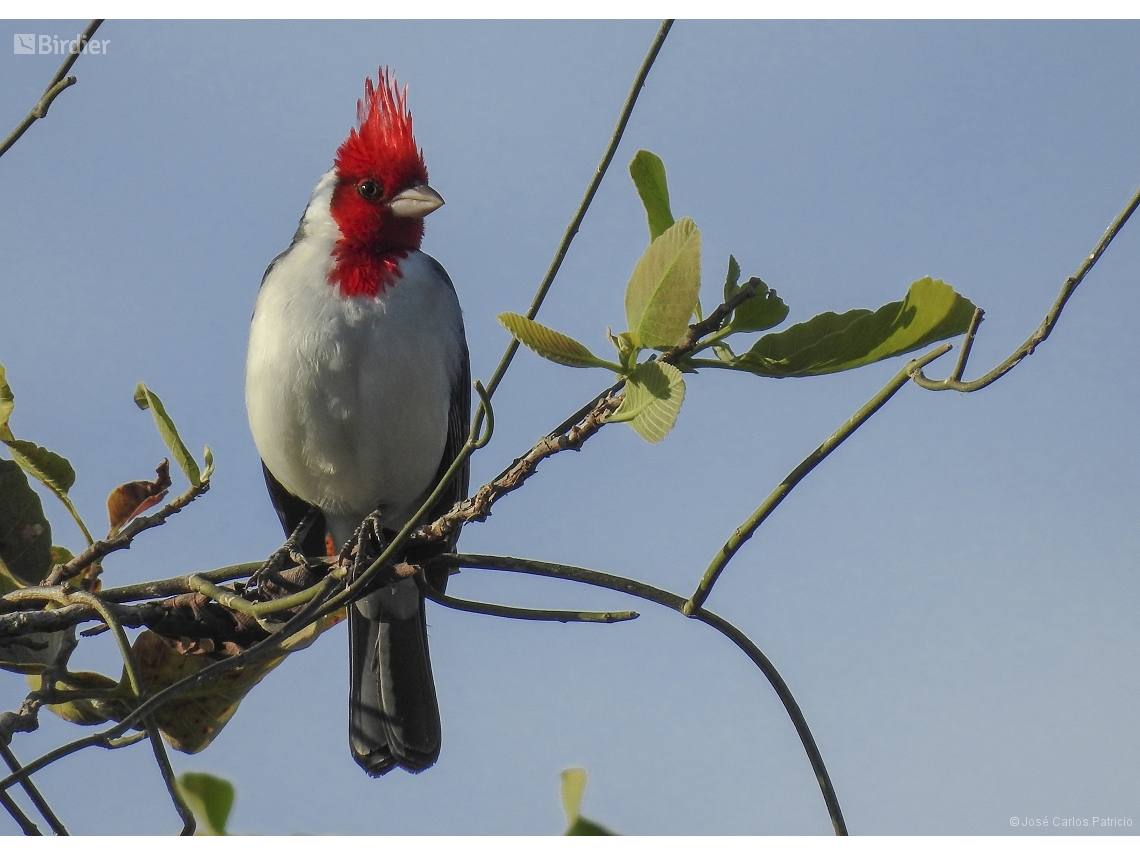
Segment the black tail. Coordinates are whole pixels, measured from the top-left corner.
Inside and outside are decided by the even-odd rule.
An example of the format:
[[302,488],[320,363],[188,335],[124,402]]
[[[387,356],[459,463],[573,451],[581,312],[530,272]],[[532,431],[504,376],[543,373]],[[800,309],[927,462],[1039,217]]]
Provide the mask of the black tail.
[[349,608],[350,660],[350,746],[354,760],[370,775],[379,776],[397,766],[419,773],[434,764],[440,754],[441,724],[428,650],[424,602],[411,579],[373,594]]

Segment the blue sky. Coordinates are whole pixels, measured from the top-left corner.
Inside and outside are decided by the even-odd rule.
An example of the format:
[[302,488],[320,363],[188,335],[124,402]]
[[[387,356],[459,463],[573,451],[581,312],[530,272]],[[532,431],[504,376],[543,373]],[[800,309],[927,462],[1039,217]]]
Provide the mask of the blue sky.
[[[99,31],[108,51],[76,63],[79,80],[0,162],[0,359],[17,396],[14,430],[69,457],[79,474],[72,497],[92,522],[114,484],[148,476],[165,453],[149,419],[130,400],[140,379],[159,392],[193,450],[209,442],[219,466],[210,493],[172,523],[106,563],[107,585],[165,577],[263,557],[281,541],[245,419],[242,386],[247,326],[263,268],[290,240],[309,193],[351,125],[364,78],[385,63],[404,81],[433,184],[448,204],[429,218],[424,248],[448,268],[464,306],[474,377],[488,378],[508,340],[494,315],[525,309],[603,149],[657,22],[109,22]],[[1001,383],[969,396],[907,388],[799,487],[732,564],[707,604],[746,631],[782,671],[812,725],[853,834],[1017,834],[1010,817],[1129,817],[1140,825],[1138,690],[1138,386],[1134,352],[1140,234],[1123,233],[1070,303],[1053,337]],[[791,305],[790,320],[897,300],[925,274],[946,280],[987,311],[967,377],[998,363],[1034,329],[1059,290],[1140,182],[1140,60],[1136,22],[850,22],[679,22],[669,36],[605,181],[539,319],[606,353],[605,326],[621,327],[623,287],[648,235],[626,165],[640,147],[665,159],[675,214],[692,216],[702,230],[706,305],[715,302],[730,251]],[[607,591],[467,570],[448,589],[459,596],[531,606],[640,609],[640,620],[616,626],[530,624],[431,608],[431,645],[445,733],[440,763],[422,775],[368,779],[351,763],[346,744],[347,655],[342,627],[286,662],[255,691],[205,754],[173,757],[177,768],[221,773],[238,786],[233,829],[266,833],[554,833],[563,828],[557,775],[569,765],[589,770],[586,814],[627,834],[827,834],[831,827],[802,748],[772,690],[737,650],[706,627]],[[792,467],[902,367],[899,359],[838,376],[778,381],[708,372],[692,378],[677,428],[659,447],[614,424],[576,455],[561,455],[461,539],[462,549],[589,565],[687,595],[722,542]],[[169,833],[178,827],[147,749],[78,755],[37,776],[75,832]],[[566,369],[521,352],[496,399],[497,435],[473,463],[473,483],[483,483],[610,381],[604,372]],[[0,54],[0,114],[5,134],[38,98],[60,57]],[[13,744],[23,759],[65,741],[73,731],[45,713],[40,731]],[[85,22],[9,20],[12,33],[75,34]],[[118,675],[112,643],[104,635],[77,661]],[[0,709],[18,705],[23,680],[3,675]],[[64,513],[53,513],[57,543],[80,544]],[[74,797],[72,775],[106,783]]]

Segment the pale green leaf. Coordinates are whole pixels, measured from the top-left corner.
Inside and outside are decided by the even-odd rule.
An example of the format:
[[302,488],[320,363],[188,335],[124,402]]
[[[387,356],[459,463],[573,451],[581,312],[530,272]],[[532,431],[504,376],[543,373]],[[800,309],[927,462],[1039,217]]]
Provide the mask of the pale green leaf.
[[578,818],[580,814],[580,809],[587,781],[587,774],[585,770],[580,768],[565,769],[561,774],[561,797],[568,825],[572,825]]
[[646,150],[639,150],[629,165],[629,170],[646,212],[651,242],[676,222],[671,212],[665,169],[662,161],[657,155]]
[[541,356],[557,363],[573,367],[618,367],[597,357],[586,347],[572,338],[518,314],[508,312],[500,314],[497,319],[512,336]]
[[672,365],[658,361],[651,361],[639,364],[627,378],[623,400],[618,409],[608,420],[612,422],[627,422],[642,438],[651,443],[660,442],[673,427],[684,400],[685,386],[681,371]]
[[193,486],[199,486],[201,482],[201,475],[198,465],[181,439],[173,422],[158,396],[140,382],[136,388],[134,400],[141,410],[150,409],[161,437],[176,463]]
[[664,350],[676,344],[686,332],[696,304],[700,287],[700,265],[701,233],[690,218],[682,218],[653,241],[639,260],[627,286],[625,305],[628,323],[637,345]]

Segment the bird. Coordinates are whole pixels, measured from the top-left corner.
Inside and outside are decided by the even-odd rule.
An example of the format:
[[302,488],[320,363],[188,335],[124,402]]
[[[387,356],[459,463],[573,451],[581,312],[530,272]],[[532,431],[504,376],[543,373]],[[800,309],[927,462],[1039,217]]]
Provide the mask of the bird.
[[[416,143],[406,96],[387,67],[380,68],[375,86],[369,76],[357,108],[357,122],[337,149],[332,168],[319,178],[290,245],[267,266],[256,300],[247,350],[245,391],[248,419],[272,503],[287,535],[312,515],[315,520],[299,545],[305,555],[322,556],[342,550],[364,519],[375,511],[388,538],[406,524],[442,479],[467,439],[470,423],[470,365],[461,309],[453,283],[441,264],[421,250],[425,217],[445,202],[429,184],[423,153]],[[347,608],[350,643],[349,741],[353,759],[372,777],[400,768],[417,774],[437,762],[441,741],[440,713],[429,658],[424,596],[412,577],[376,589]],[[469,470],[466,460],[429,512],[434,519],[467,495]],[[448,574],[428,572],[428,583],[442,592]],[[457,533],[433,551],[454,551]],[[409,553],[406,562],[423,561],[426,555]]]

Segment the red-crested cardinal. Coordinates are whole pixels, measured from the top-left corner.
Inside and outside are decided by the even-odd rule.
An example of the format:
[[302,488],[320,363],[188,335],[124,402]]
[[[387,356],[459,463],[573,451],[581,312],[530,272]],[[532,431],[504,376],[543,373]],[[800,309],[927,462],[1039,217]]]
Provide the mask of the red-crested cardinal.
[[[364,99],[358,102],[358,123],[336,152],[334,167],[319,180],[289,247],[269,264],[256,301],[247,354],[246,399],[249,420],[271,498],[287,534],[315,507],[321,514],[300,547],[308,555],[326,555],[326,533],[339,551],[368,514],[378,510],[383,530],[398,531],[434,489],[467,437],[470,418],[470,367],[459,302],[447,273],[436,260],[420,251],[424,218],[444,201],[427,183],[427,169],[414,138],[404,90],[382,68],[376,88],[366,79]],[[429,659],[424,599],[411,577],[373,592],[349,608],[350,662],[350,745],[354,760],[372,776],[399,766],[416,773],[430,767],[440,755],[441,725]],[[468,471],[465,465],[432,511],[436,516],[467,495]],[[441,591],[447,580],[444,572],[428,580]]]

